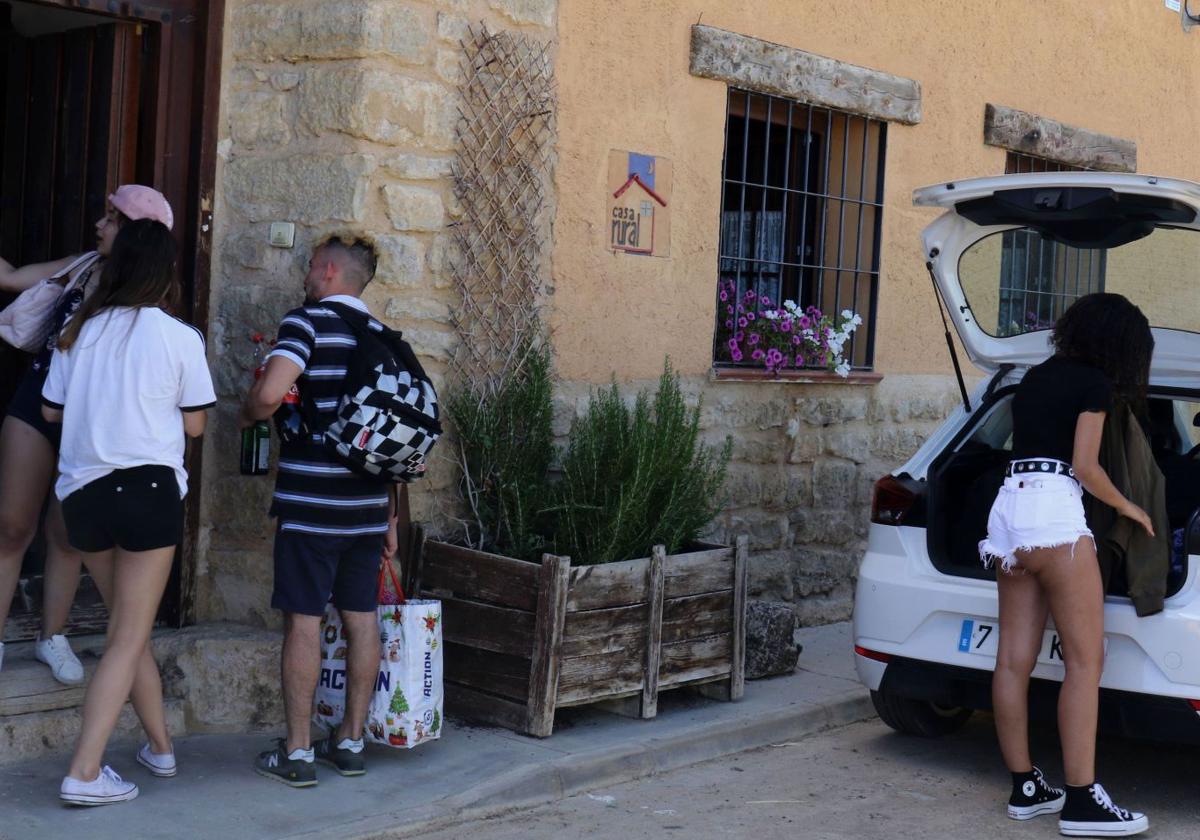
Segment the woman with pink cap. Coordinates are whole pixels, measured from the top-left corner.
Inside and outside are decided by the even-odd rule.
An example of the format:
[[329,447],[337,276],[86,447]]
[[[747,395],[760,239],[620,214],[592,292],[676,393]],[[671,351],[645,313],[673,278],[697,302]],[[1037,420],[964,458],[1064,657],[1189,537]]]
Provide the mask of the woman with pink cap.
[[[0,572],[0,670],[3,664],[3,632],[25,553],[33,539],[54,476],[62,424],[46,422],[41,413],[41,394],[49,369],[51,356],[61,330],[97,284],[102,264],[121,225],[130,220],[152,219],[172,228],[174,215],[165,197],[155,189],[139,185],[123,185],[109,196],[105,215],[95,224],[96,250],[89,254],[15,268],[0,258],[0,291],[19,293],[50,276],[66,288],[54,307],[46,344],[36,354],[19,385],[0,426]],[[49,666],[58,682],[76,685],[84,680],[84,670],[62,632],[75,596],[81,564],[81,555],[68,544],[60,503],[50,495],[45,532],[47,547],[41,632],[35,646],[35,656]],[[140,703],[137,685],[131,697],[154,746],[166,753],[170,745],[160,706]]]

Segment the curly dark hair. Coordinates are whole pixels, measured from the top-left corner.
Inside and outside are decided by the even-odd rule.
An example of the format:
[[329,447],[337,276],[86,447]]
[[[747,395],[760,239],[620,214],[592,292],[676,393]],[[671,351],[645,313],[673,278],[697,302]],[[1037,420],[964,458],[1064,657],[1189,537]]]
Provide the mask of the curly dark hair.
[[1122,295],[1109,293],[1094,293],[1079,298],[1056,322],[1051,341],[1059,354],[1099,369],[1107,375],[1112,384],[1115,397],[1129,405],[1138,414],[1144,413],[1150,366],[1155,342],[1147,319],[1140,309]]

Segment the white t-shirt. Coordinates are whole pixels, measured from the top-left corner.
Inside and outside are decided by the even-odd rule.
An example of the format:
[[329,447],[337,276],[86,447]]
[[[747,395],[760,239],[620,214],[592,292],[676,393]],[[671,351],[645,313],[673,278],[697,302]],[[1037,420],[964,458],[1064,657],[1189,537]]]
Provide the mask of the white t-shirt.
[[181,411],[199,410],[214,406],[216,399],[206,359],[203,338],[198,330],[157,308],[114,307],[100,312],[85,323],[75,343],[66,352],[55,349],[42,395],[44,403],[64,411],[56,495],[61,499],[116,470],[146,465],[167,465],[175,470],[182,497],[187,492],[187,474],[183,466],[185,439]]

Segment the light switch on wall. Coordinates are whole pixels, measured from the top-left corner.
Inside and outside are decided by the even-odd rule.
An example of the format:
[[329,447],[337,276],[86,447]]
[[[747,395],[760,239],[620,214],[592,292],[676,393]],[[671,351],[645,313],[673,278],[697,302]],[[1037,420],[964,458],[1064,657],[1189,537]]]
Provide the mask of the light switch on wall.
[[272,246],[282,248],[290,248],[294,247],[295,229],[294,223],[288,222],[274,222],[270,224],[269,242]]

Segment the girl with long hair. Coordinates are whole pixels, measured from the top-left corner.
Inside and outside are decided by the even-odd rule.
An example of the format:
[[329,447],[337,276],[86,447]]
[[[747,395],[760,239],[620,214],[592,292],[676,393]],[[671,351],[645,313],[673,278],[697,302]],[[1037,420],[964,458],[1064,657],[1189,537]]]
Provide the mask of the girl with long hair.
[[131,698],[149,738],[135,758],[156,776],[174,776],[176,767],[163,709],[161,678],[150,647],[150,634],[182,534],[187,475],[184,468],[185,436],[200,436],[215,397],[200,332],[169,314],[180,293],[174,270],[177,247],[167,228],[156,220],[128,221],[117,233],[94,295],[86,301],[59,337],[42,395],[45,419],[63,424],[56,495],[61,502],[68,540],[81,554],[110,611],[105,651],[86,692],[82,729],[59,796],[70,804],[101,805],[133,799],[139,790],[100,761],[123,704]]
[[[124,185],[109,196],[105,216],[95,223],[96,251],[90,258],[74,257],[16,268],[0,259],[0,291],[18,293],[77,264],[58,281],[67,287],[52,311],[46,345],[35,355],[15,391],[0,429],[0,575],[0,669],[4,655],[3,632],[26,552],[33,541],[54,475],[61,425],[44,420],[39,400],[57,337],[72,315],[95,290],[104,261],[120,228],[130,220],[152,218],[171,228],[174,216],[166,199],[150,186]],[[59,501],[51,497],[45,516],[46,559],[44,572],[41,631],[34,648],[36,658],[50,666],[56,681],[76,685],[84,680],[84,669],[72,651],[63,632],[78,585],[81,557],[67,542]]]
[[[1086,523],[1082,501],[1084,490],[1153,534],[1151,518],[1114,486],[1098,459],[1105,418],[1117,400],[1139,413],[1144,408],[1154,342],[1146,316],[1123,296],[1103,293],[1081,297],[1057,320],[1052,337],[1055,355],[1026,372],[1013,397],[1013,457],[989,517],[987,536],[979,545],[984,564],[998,563],[999,643],[992,690],[995,720],[1000,749],[1013,778],[1008,816],[1021,820],[1048,813],[1060,813],[1060,833],[1075,836],[1128,836],[1148,828],[1146,816],[1117,806],[1095,777],[1095,752],[1100,678],[1104,659],[1103,610],[1104,594],[1093,536]],[[1058,702],[1058,723],[1067,790],[1052,787],[1031,760],[1028,738],[1028,692],[1030,677],[1041,648],[1048,613],[1061,640],[1065,671]]]

